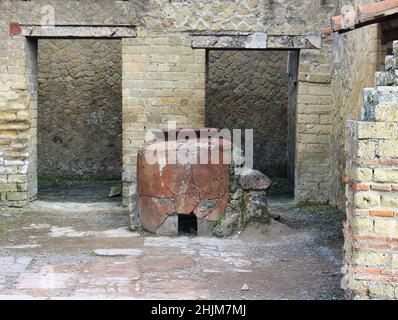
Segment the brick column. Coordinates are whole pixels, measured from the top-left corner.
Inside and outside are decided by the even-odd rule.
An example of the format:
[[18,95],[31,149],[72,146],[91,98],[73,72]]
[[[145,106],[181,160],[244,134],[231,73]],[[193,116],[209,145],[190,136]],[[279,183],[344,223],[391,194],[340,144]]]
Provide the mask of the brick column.
[[327,203],[330,198],[330,180],[329,176],[330,156],[331,107],[332,98],[331,95],[331,54],[330,43],[324,43],[321,51],[307,50],[300,51],[299,70],[299,82],[297,104],[296,155],[295,186],[295,201],[299,203],[304,202],[308,202]]
[[376,73],[376,88],[364,89],[364,100],[365,104],[362,110],[362,121],[349,121],[348,126],[348,133],[347,150],[349,154],[349,160],[347,164],[347,184],[346,188],[347,202],[347,221],[345,225],[345,250],[343,287],[354,297],[387,298],[398,299],[398,133],[398,79],[396,75],[398,63],[398,42],[394,42],[394,56],[386,56],[386,72]]
[[7,56],[5,70],[0,75],[0,206],[20,207],[27,204],[31,198],[35,196],[35,154],[35,122],[34,122],[37,98],[35,79],[35,59],[34,46],[24,37],[8,38],[2,39],[3,44],[9,49],[0,52],[0,59],[5,53]]

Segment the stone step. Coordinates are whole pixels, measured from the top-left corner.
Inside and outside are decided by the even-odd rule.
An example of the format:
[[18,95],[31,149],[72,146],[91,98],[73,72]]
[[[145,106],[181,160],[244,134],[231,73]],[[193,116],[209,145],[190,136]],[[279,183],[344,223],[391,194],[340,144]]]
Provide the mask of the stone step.
[[398,40],[394,40],[396,41],[393,41],[393,53],[394,57],[398,57]]
[[398,86],[379,86],[375,88],[364,88],[364,106],[361,111],[361,121],[375,121],[374,112],[375,106],[379,104],[398,104]]
[[385,71],[388,72],[395,72],[395,59],[394,55],[387,55],[385,59]]
[[391,86],[395,84],[395,72],[376,72],[375,75],[375,86]]

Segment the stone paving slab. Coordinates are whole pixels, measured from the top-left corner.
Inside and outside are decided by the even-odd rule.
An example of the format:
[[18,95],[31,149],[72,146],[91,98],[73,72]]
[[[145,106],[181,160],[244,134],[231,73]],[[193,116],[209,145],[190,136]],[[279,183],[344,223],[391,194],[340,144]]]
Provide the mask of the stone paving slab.
[[[340,282],[341,241],[330,236],[331,230],[322,230],[313,224],[311,228],[279,225],[277,232],[270,230],[262,234],[249,228],[250,236],[243,234],[239,237],[226,239],[199,237],[159,237],[130,232],[125,228],[126,216],[118,213],[106,214],[93,212],[83,216],[71,213],[67,215],[45,213],[13,214],[0,220],[0,299],[210,299],[300,299],[341,297]],[[279,207],[282,215],[298,218],[297,213],[290,213]],[[250,288],[246,291],[240,290],[245,284]],[[321,221],[322,228],[329,224]]]

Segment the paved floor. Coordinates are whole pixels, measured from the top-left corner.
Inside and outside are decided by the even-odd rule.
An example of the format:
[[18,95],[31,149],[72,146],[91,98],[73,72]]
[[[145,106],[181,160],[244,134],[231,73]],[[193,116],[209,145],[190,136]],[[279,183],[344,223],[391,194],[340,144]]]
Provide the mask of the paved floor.
[[[0,212],[0,299],[217,299],[335,299],[342,298],[340,287],[340,267],[342,244],[340,215],[329,208],[293,208],[288,199],[272,200],[270,206],[274,216],[281,215],[280,220],[267,227],[250,226],[241,236],[231,239],[188,237],[168,238],[130,232],[126,227],[128,219],[121,208],[96,211],[92,207],[88,210],[76,210],[77,206],[59,205],[53,210],[41,210],[41,212],[13,213]],[[248,290],[241,290],[246,283]]]

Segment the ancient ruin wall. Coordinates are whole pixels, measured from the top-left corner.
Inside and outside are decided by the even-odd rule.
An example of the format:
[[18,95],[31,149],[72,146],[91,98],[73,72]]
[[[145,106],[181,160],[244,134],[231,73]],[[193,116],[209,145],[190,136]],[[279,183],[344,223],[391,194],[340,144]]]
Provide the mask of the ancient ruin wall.
[[233,129],[253,129],[254,137],[254,168],[271,177],[287,177],[287,126],[288,92],[287,59],[288,53],[284,51],[244,51],[210,50],[208,61],[208,71],[206,89],[206,126],[211,127]]
[[[360,110],[363,104],[363,96],[362,92],[364,88],[373,85],[374,81],[374,74],[377,68],[379,61],[380,36],[377,25],[374,25],[351,31],[341,35],[335,34],[333,44],[333,67],[332,94],[334,98],[332,102],[332,129],[330,137],[331,141],[331,163],[330,167],[331,183],[331,188],[335,191],[331,193],[331,203],[342,209],[345,209],[345,192],[343,183],[345,172],[345,166],[347,158],[345,133],[345,126],[346,120],[358,120],[360,115]],[[379,1],[368,1],[359,0],[355,1],[347,1],[341,3],[343,4],[358,5],[371,3]]]
[[346,150],[348,155],[346,164],[347,182],[346,190],[347,204],[347,220],[344,230],[345,234],[343,279],[342,284],[345,289],[355,297],[386,298],[398,298],[397,271],[398,263],[397,245],[398,241],[398,192],[398,159],[398,141],[397,132],[398,112],[397,85],[398,41],[394,41],[394,55],[386,56],[385,72],[376,72],[375,87],[365,89],[364,94],[364,103],[359,121],[353,120],[348,121]]
[[288,54],[287,70],[288,80],[288,92],[287,121],[287,166],[288,164],[287,172],[287,176],[290,181],[294,181],[295,171],[296,145],[297,112],[298,92],[298,84],[299,51],[290,51]]
[[[205,51],[191,49],[192,37],[189,33],[196,31],[218,32],[223,31],[256,31],[271,34],[305,34],[319,33],[328,22],[328,18],[335,13],[335,1],[316,2],[312,0],[279,2],[266,0],[196,1],[172,1],[164,0],[142,1],[71,1],[49,0],[17,1],[5,0],[0,3],[0,115],[4,124],[0,132],[1,146],[1,204],[19,206],[27,203],[35,194],[36,107],[37,103],[34,81],[34,70],[29,66],[34,65],[34,40],[28,42],[24,36],[10,37],[8,23],[15,21],[20,23],[40,25],[46,19],[49,5],[54,9],[54,22],[58,25],[137,25],[137,39],[123,39],[123,179],[129,187],[134,179],[137,146],[141,144],[147,127],[164,126],[166,119],[177,120],[179,126],[191,125],[204,126],[204,80]],[[328,201],[330,194],[328,177],[323,176],[329,159],[321,159],[328,155],[328,145],[323,139],[307,142],[301,134],[321,135],[326,136],[331,124],[320,124],[321,118],[316,109],[330,108],[330,98],[323,98],[315,91],[328,86],[329,47],[321,50],[301,50],[300,65],[297,121],[308,121],[298,126],[296,158],[297,163],[296,178],[296,200],[301,201]],[[126,200],[130,197],[125,189]],[[315,115],[311,119],[306,115]]]
[[331,59],[331,45],[329,37],[324,37],[321,51],[301,50],[299,65],[297,107],[296,147],[295,162],[296,160],[295,175],[295,201],[303,203],[309,202],[316,203],[328,203],[331,191],[329,174],[330,158],[330,132],[331,128],[330,117],[331,110],[330,106],[332,99],[330,87],[331,76],[330,72],[331,67],[330,63]]
[[121,178],[122,154],[122,129],[121,46],[121,40],[40,40],[38,49],[38,176],[52,176],[70,178],[89,177]]

